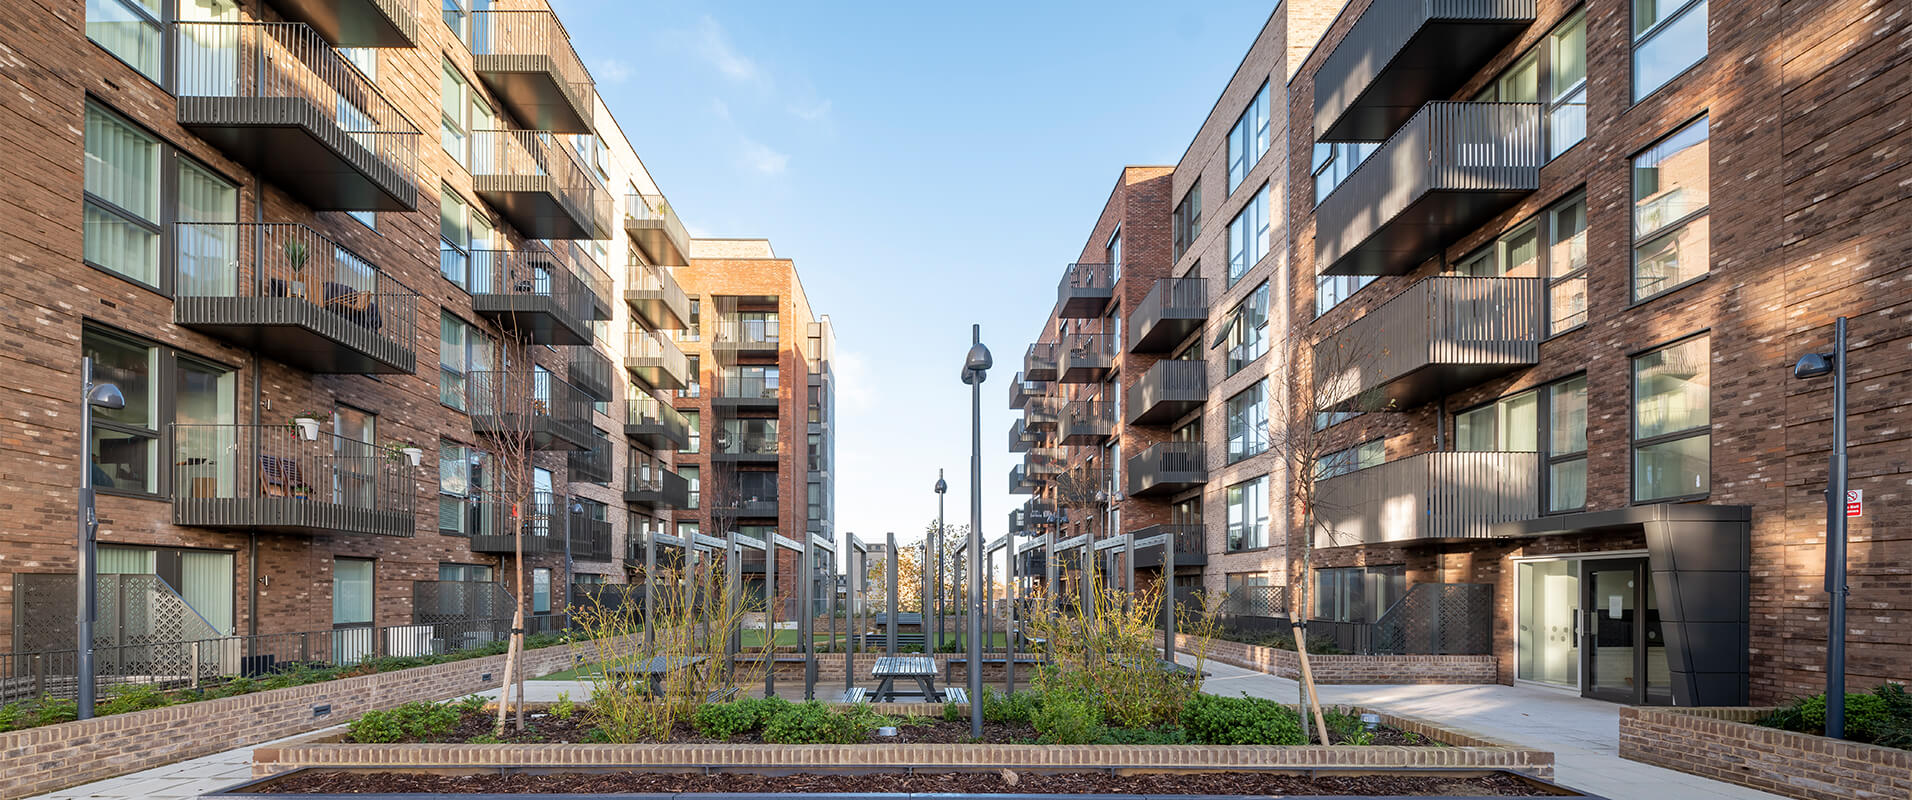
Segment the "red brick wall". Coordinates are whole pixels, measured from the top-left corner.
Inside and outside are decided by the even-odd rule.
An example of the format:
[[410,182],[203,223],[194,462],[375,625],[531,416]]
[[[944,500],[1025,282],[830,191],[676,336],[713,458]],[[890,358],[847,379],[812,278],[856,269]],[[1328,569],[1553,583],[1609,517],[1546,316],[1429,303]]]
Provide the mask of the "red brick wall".
[[1747,724],[1768,709],[1738,708],[1669,709],[1621,707],[1619,723],[1619,752],[1624,758],[1805,800],[1902,800],[1913,796],[1912,752]]
[[[1316,683],[1329,685],[1489,684],[1498,682],[1495,657],[1483,655],[1400,656],[1388,655],[1308,655],[1308,661]],[[1295,651],[1220,640],[1204,640],[1205,656],[1208,660],[1296,680],[1301,677],[1299,658]],[[1176,633],[1175,646],[1180,652],[1195,653],[1203,642],[1197,637]]]

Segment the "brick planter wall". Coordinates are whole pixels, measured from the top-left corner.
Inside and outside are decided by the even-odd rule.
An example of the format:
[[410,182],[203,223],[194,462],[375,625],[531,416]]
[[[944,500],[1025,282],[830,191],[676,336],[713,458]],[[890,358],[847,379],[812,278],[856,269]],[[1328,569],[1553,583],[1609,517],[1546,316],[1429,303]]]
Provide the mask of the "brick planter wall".
[[[846,672],[846,655],[842,653],[822,653],[817,655],[816,677],[819,682],[838,681],[843,683]],[[854,676],[856,685],[869,681],[873,665],[880,653],[869,651],[853,653]],[[786,661],[773,665],[776,681],[797,682],[804,680],[804,662]],[[948,662],[965,662],[964,654],[935,654],[937,672],[936,683],[944,683],[948,674]],[[1004,681],[1004,664],[982,663],[983,682]],[[1031,665],[1016,664],[1015,680],[1028,680]],[[954,666],[952,672],[955,682],[964,683],[964,666]],[[777,656],[794,657],[798,653],[789,650],[775,652]],[[987,658],[999,658],[996,653]]]
[[[493,689],[502,677],[506,655],[496,655],[96,718],[0,734],[0,800],[25,797],[345,723],[363,712],[393,707],[416,700],[440,700]],[[574,666],[573,649],[564,645],[528,651],[523,662],[533,676]],[[315,714],[316,706],[331,706],[327,714]]]
[[1771,710],[1756,708],[1646,708],[1622,707],[1619,711],[1619,753],[1624,758],[1805,800],[1893,800],[1913,797],[1912,754],[1907,751],[1768,728],[1747,723]]
[[[1497,658],[1491,655],[1396,656],[1392,655],[1308,655],[1316,683],[1330,685],[1391,684],[1497,684]],[[1291,679],[1299,679],[1299,659],[1294,651],[1220,640],[1208,640],[1205,656],[1208,660]],[[1192,653],[1198,638],[1176,633],[1175,647],[1182,652]]]

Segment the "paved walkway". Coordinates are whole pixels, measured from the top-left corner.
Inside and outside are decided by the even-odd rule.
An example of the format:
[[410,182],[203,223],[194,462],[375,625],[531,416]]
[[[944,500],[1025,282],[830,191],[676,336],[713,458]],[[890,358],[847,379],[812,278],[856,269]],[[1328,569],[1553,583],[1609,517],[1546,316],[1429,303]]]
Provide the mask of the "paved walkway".
[[[1616,800],[1784,800],[1778,796],[1621,759],[1617,754],[1617,706],[1545,688],[1497,686],[1330,686],[1321,688],[1322,703],[1362,705],[1419,716],[1515,743],[1555,752],[1557,782]],[[243,748],[43,795],[37,800],[125,800],[190,798],[249,779],[252,748]],[[1228,695],[1246,694],[1287,703],[1296,702],[1299,690],[1295,681],[1216,663],[1208,665],[1207,691]],[[563,691],[577,701],[591,695],[591,684],[566,681],[528,681],[527,694],[531,701],[552,701]],[[775,687],[781,695],[798,699],[803,687],[783,682]],[[829,700],[842,684],[821,682],[817,694]]]

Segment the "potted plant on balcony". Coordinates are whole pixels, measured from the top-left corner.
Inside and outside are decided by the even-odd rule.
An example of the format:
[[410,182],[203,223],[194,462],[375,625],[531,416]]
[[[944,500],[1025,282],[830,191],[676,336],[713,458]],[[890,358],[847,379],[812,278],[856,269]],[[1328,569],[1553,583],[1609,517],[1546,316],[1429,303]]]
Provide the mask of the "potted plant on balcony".
[[289,297],[302,298],[306,296],[303,274],[308,255],[308,249],[306,243],[298,240],[290,240],[284,244],[283,249],[287,259],[291,278],[289,285]]
[[292,421],[293,425],[302,439],[309,441],[317,440],[319,432],[321,415],[316,412],[309,411],[296,414]]
[[392,440],[385,445],[386,454],[390,460],[398,461],[404,458],[412,466],[416,467],[420,466],[424,452],[422,448],[410,440]]

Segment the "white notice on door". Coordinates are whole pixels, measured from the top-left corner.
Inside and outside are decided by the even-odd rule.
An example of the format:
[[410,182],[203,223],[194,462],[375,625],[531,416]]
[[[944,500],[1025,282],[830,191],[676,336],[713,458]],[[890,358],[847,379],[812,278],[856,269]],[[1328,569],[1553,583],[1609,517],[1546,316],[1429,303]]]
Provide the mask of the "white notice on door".
[[1619,595],[1611,595],[1609,598],[1609,616],[1613,619],[1620,619],[1623,615],[1623,596]]

